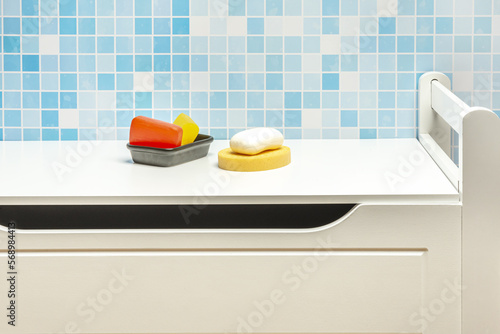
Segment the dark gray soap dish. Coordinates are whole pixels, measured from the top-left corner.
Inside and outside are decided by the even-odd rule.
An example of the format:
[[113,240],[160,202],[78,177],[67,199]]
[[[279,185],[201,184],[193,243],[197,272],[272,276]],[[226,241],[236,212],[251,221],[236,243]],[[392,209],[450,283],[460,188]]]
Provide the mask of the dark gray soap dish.
[[207,156],[210,146],[214,139],[212,136],[199,134],[193,143],[169,149],[157,148],[127,144],[127,148],[131,151],[132,158],[135,163],[164,167],[169,167],[181,164]]

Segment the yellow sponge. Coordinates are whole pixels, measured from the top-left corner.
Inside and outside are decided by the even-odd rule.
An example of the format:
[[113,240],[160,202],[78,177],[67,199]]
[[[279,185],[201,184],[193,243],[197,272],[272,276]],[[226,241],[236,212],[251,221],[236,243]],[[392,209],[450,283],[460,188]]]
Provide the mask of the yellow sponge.
[[181,145],[185,145],[188,144],[193,143],[198,135],[199,131],[199,128],[197,124],[187,115],[183,113],[181,113],[175,120],[173,124],[180,126],[183,130],[182,141]]
[[229,148],[219,151],[218,156],[218,163],[220,168],[225,170],[246,172],[257,171],[262,171],[274,169],[286,166],[291,162],[291,152],[289,147],[285,146],[281,146],[279,149],[265,151],[256,155],[247,155],[236,153]]

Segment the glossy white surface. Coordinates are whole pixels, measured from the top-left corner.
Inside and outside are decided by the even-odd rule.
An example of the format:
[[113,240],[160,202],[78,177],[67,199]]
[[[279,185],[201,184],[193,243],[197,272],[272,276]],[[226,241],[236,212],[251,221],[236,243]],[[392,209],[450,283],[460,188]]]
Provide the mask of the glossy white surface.
[[223,171],[217,167],[217,152],[229,146],[228,141],[214,141],[207,157],[175,167],[165,168],[134,164],[124,142],[0,142],[0,203],[7,204],[72,204],[157,204],[274,203],[425,203],[457,202],[459,196],[457,191],[415,138],[378,140],[286,140],[285,144],[292,149],[292,164],[276,170],[247,173]]

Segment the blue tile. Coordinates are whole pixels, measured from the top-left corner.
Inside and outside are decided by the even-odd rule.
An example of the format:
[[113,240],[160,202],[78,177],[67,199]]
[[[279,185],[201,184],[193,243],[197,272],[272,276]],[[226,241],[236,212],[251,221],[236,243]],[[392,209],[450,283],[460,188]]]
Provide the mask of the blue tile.
[[170,55],[155,55],[154,58],[154,71],[157,72],[165,72],[170,71],[171,67],[171,60]]
[[283,14],[283,0],[266,0],[266,15],[271,16],[282,16]]
[[173,24],[172,33],[178,35],[185,35],[189,34],[190,30],[190,27],[189,18],[173,18]]
[[189,16],[189,0],[172,0],[172,15],[175,16]]
[[95,0],[87,0],[83,1],[79,1],[78,6],[78,12],[79,16],[94,16],[95,14]]
[[381,54],[378,56],[379,62],[379,70],[382,71],[394,71],[396,67],[396,56],[394,55],[389,55]]
[[142,109],[148,109],[152,108],[152,93],[150,92],[135,92],[135,108]]
[[42,110],[42,127],[58,127],[59,125],[59,119],[58,110]]
[[95,37],[79,37],[78,42],[78,51],[81,53],[95,53]]
[[26,90],[39,90],[40,88],[40,77],[38,73],[24,73],[23,76],[23,89]]
[[79,76],[79,81],[78,86],[79,84],[79,90],[85,91],[86,90],[96,90],[96,76],[93,72],[92,74],[86,73],[81,73],[77,76]]
[[396,18],[394,17],[380,17],[379,20],[379,34],[395,34],[396,32]]
[[[97,0],[97,16],[114,16],[114,0]],[[120,0],[120,6],[117,7],[117,15],[124,15],[131,16],[133,15],[132,10],[133,6],[132,5],[132,0]]]
[[247,18],[247,33],[250,35],[260,35],[264,34],[264,19],[262,18]]
[[306,53],[320,53],[320,47],[321,43],[320,38],[319,36],[313,36],[309,37],[304,37],[303,40],[303,52]]
[[154,37],[154,52],[157,53],[170,53],[170,37]]
[[292,109],[301,109],[302,105],[302,96],[300,92],[286,92],[285,95],[285,108]]
[[152,51],[152,37],[150,36],[139,36],[135,37],[135,52],[138,53],[151,53]]
[[61,129],[61,140],[66,141],[73,141],[78,140],[78,130],[76,129]]
[[267,127],[282,127],[283,125],[283,111],[281,110],[266,110],[266,118],[265,122]]
[[358,112],[355,110],[342,110],[341,113],[341,126],[344,127],[357,127],[358,125]]
[[76,55],[61,55],[60,58],[60,71],[63,72],[76,72],[77,70],[77,60]]
[[265,0],[252,0],[250,1],[246,1],[247,3],[247,16],[264,16],[265,12],[265,3],[264,5]]
[[303,19],[303,31],[305,35],[319,35],[321,32],[321,19],[319,18],[307,18],[307,17]]
[[[94,72],[95,70],[95,56],[93,55],[79,55],[79,71],[84,72]],[[42,59],[42,68],[43,66],[43,57]]]
[[[135,0],[135,15],[138,16],[151,16],[152,14],[152,1],[150,0]],[[175,0],[174,3],[175,5]]]
[[61,74],[60,77],[60,89],[63,90],[77,90],[77,75],[75,74]]
[[256,109],[265,107],[264,106],[264,93],[260,92],[247,92],[247,107],[251,109]]
[[3,20],[3,30],[4,34],[20,34],[21,30],[21,23],[20,18],[4,17]]
[[341,15],[344,16],[353,16],[358,15],[358,1],[342,1],[341,4]]
[[302,52],[302,48],[301,46],[302,42],[302,38],[298,36],[286,36],[285,39],[285,53],[300,53]]
[[492,10],[492,1],[490,0],[475,0],[474,3],[474,15],[491,15]]
[[169,18],[154,18],[154,31],[155,35],[161,34],[165,35],[171,33],[171,19]]
[[266,73],[266,89],[269,90],[282,90],[283,88],[283,74],[268,73],[267,75]]
[[491,52],[491,36],[474,36],[474,52]]
[[382,53],[391,53],[395,52],[395,37],[393,36],[380,36],[379,39],[379,52]]
[[378,107],[381,108],[394,108],[395,106],[395,93],[393,92],[379,92],[378,95]]
[[417,0],[417,15],[433,15],[434,13],[434,0]]
[[453,52],[453,40],[452,36],[436,36],[435,38],[435,42],[436,46],[435,47],[435,51],[438,53],[449,53]]
[[397,95],[397,106],[398,108],[409,109],[414,109],[415,107],[415,101],[414,103],[415,97],[415,93],[413,92],[398,92]]
[[376,53],[377,49],[377,37],[375,36],[360,36],[359,39],[359,48],[361,53]]
[[20,53],[21,49],[20,48],[20,37],[18,36],[4,36],[3,39],[3,51],[6,53]]
[[285,58],[285,71],[290,72],[297,72],[301,71],[302,67],[302,56],[298,55],[286,55]]
[[210,70],[213,72],[217,72],[226,71],[227,69],[227,57],[223,55],[211,55],[210,58]]
[[[245,16],[245,9],[246,5],[245,0],[240,0],[238,1],[230,1],[228,5],[228,15],[231,16]],[[253,0],[249,0],[251,1]]]
[[42,104],[42,108],[47,108],[51,109],[54,108],[58,108],[58,93],[56,92],[42,92],[41,94]]
[[211,90],[227,90],[227,74],[223,73],[213,73],[211,74],[210,75],[210,86]]
[[453,34],[453,18],[451,17],[437,17],[436,20],[436,34]]
[[[20,16],[20,0],[11,0],[9,1],[3,1],[3,15],[9,15],[16,16]],[[1,3],[0,6],[2,5]]]
[[60,18],[59,21],[59,31],[61,35],[75,35],[77,29],[76,18]]
[[22,133],[21,129],[4,129],[4,140],[7,141],[21,141],[22,139]]
[[398,90],[414,90],[415,88],[415,77],[413,73],[398,73],[397,80],[397,86]]
[[98,90],[114,90],[115,88],[115,78],[114,74],[98,74]]
[[228,97],[228,107],[231,108],[240,109],[244,109],[245,107],[245,93],[243,92],[229,92]]
[[339,56],[337,55],[323,55],[322,58],[322,68],[323,72],[334,72],[339,70]]
[[76,36],[61,36],[60,39],[59,46],[60,44],[59,49],[60,53],[76,53],[77,47]]
[[22,58],[22,65],[23,71],[39,71],[39,56],[37,55],[23,55]]
[[76,109],[77,107],[77,93],[69,92],[61,92],[60,95],[60,108],[65,109]]
[[175,71],[189,71],[189,56],[187,55],[174,55],[173,57],[173,61],[172,70]]
[[267,55],[266,58],[266,71],[271,72],[282,72],[283,70],[283,56],[281,55]]
[[148,35],[152,34],[152,19],[150,18],[136,18],[135,21],[135,34],[138,35]]
[[230,73],[229,76],[229,89],[232,90],[245,90],[246,82],[244,73]]
[[226,108],[227,106],[227,94],[224,92],[212,92],[214,93],[210,93],[210,108]]
[[40,129],[23,129],[23,140],[26,141],[40,141]]
[[434,18],[432,17],[418,17],[417,20],[417,34],[433,34],[434,32]]
[[338,16],[339,14],[339,0],[322,0],[322,12],[323,16]]
[[135,58],[135,71],[140,72],[148,72],[152,71],[152,56],[148,55],[136,55]]
[[269,53],[282,53],[283,51],[283,37],[279,36],[270,36],[266,37],[266,52]]
[[[38,0],[22,0],[22,15],[25,16],[38,16],[39,14],[39,4]],[[64,15],[61,12],[60,15]],[[8,0],[6,1],[10,1],[12,0]]]
[[322,76],[322,86],[323,90],[338,90],[339,88],[339,74],[337,73],[324,73]]
[[302,114],[301,110],[285,110],[285,123],[285,127],[301,127]]
[[395,111],[393,110],[379,110],[378,115],[378,126],[381,127],[394,127],[395,125]]
[[334,18],[326,17],[328,18],[323,18],[322,23],[322,33],[325,34],[339,34],[339,18],[333,17]]
[[454,39],[455,52],[471,52],[472,50],[472,37],[470,36],[455,36]]
[[57,129],[42,129],[42,141],[58,141],[59,139],[59,130]]
[[416,49],[417,52],[433,52],[433,36],[417,36],[416,45],[417,46]]
[[379,79],[378,86],[379,90],[394,90],[396,81],[395,78],[395,74],[393,73],[380,73],[379,75]]
[[373,129],[360,129],[359,139],[376,139],[377,137],[377,133],[376,129],[372,128]]
[[304,92],[303,95],[303,108],[306,109],[316,109],[320,108],[321,104],[320,92]]
[[285,0],[284,4],[285,6],[284,15],[289,16],[301,16],[302,12],[302,0]]
[[413,53],[415,48],[414,45],[415,41],[414,36],[398,36],[397,39],[397,51],[400,53]]
[[251,36],[247,37],[247,52],[250,53],[263,53],[264,51],[264,38],[262,37]]
[[35,34],[39,34],[39,20],[38,18],[34,18],[28,17],[30,18],[23,18],[22,21],[22,33],[25,35]]
[[184,37],[176,36],[172,38],[172,52],[175,53],[189,53],[189,37]]
[[491,34],[492,30],[492,18],[490,17],[475,17],[474,20],[474,33],[477,34]]
[[415,0],[399,0],[398,5],[398,14],[401,15],[414,15],[415,13]]
[[95,29],[95,18],[79,18],[78,21],[78,33],[81,35],[94,35],[96,30]]
[[97,52],[100,53],[114,53],[114,38],[112,37],[98,37],[97,40]]
[[19,110],[5,110],[4,113],[4,126],[8,127],[12,127],[21,126],[21,111]]

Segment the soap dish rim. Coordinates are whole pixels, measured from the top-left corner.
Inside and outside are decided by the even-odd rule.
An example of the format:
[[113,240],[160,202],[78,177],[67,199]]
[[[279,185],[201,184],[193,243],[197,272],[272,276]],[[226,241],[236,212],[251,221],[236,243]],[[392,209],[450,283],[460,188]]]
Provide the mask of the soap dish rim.
[[[188,144],[179,146],[174,148],[159,148],[147,146],[138,145],[134,145],[129,143],[127,143],[127,147],[129,150],[134,149],[142,149],[146,150],[155,151],[159,153],[175,152],[184,150],[204,144],[209,144],[213,142],[214,141],[214,137],[209,135],[202,134],[198,134],[198,135],[193,143]],[[198,139],[199,137],[205,137],[199,140]]]

